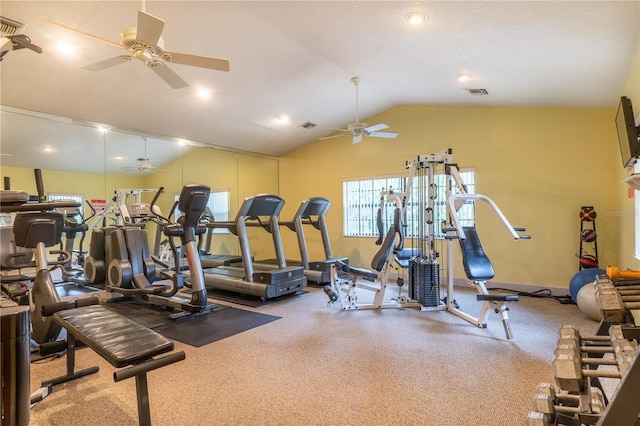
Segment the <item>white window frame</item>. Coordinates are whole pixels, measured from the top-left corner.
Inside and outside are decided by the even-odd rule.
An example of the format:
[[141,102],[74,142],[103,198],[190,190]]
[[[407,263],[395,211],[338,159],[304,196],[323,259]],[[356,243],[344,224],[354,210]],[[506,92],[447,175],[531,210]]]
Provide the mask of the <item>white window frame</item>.
[[[405,191],[406,177],[405,173],[396,175],[382,175],[378,176],[343,180],[343,237],[378,237],[377,220],[377,212],[380,205],[380,192],[384,189],[389,191],[389,187],[400,192]],[[434,208],[434,219],[436,238],[444,238],[439,225],[441,221],[446,220],[445,179],[446,177],[443,172],[435,173],[435,179],[437,187],[437,195]],[[405,222],[406,230],[405,236],[409,238],[417,234],[418,226],[417,220],[421,216],[415,211],[416,207],[413,198],[417,192],[413,189],[407,203]],[[462,226],[473,226],[475,218],[475,203],[467,200],[457,213]],[[467,193],[475,193],[475,168],[464,168],[459,171],[463,181],[467,186]],[[395,204],[387,200],[385,204],[383,221],[386,225],[392,223]],[[360,193],[361,201],[352,199]],[[418,183],[418,178],[414,178],[414,188]]]
[[57,201],[68,200],[78,202],[80,203],[80,206],[77,208],[81,215],[84,219],[84,204],[85,204],[83,195],[63,193],[50,193],[46,196],[48,201]]

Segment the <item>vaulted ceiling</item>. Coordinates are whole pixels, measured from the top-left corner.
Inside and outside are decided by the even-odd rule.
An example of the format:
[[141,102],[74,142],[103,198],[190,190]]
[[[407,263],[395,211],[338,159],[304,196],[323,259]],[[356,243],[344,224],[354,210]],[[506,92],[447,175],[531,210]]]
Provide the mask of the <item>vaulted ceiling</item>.
[[[8,165],[23,147],[38,145],[51,129],[25,131],[18,122],[33,111],[50,115],[37,121],[47,127],[73,124],[91,127],[96,123],[162,140],[180,138],[196,143],[278,156],[346,127],[356,119],[356,99],[351,77],[359,76],[359,113],[361,120],[401,104],[591,107],[614,107],[640,45],[640,1],[442,1],[438,2],[372,1],[2,1],[0,16],[27,24],[22,31],[43,50],[41,54],[24,48],[7,53],[0,64],[2,119],[2,152],[15,156],[1,158]],[[119,43],[122,29],[136,27],[139,9],[167,21],[162,32],[165,50],[229,59],[229,73],[174,63],[167,65],[189,85],[175,90],[141,62],[133,60],[99,71],[86,70],[85,66],[126,53],[126,49],[52,25],[47,19]],[[422,25],[411,25],[405,17],[413,11],[427,16]],[[74,46],[75,54],[59,51],[61,41]],[[211,91],[207,99],[196,96],[201,88]],[[468,89],[486,89],[487,95],[473,95]],[[461,74],[470,74],[471,80],[458,81]],[[142,142],[136,142],[136,148],[142,156]],[[82,142],[74,150],[82,157]],[[312,128],[301,127],[309,121],[317,125]]]

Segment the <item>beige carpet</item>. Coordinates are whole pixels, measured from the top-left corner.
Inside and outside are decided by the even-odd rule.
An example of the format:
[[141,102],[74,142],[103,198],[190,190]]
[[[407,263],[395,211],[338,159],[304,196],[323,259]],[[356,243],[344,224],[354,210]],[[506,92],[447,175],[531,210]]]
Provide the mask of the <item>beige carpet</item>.
[[[412,309],[397,310],[340,312],[337,305],[327,306],[327,298],[321,289],[311,288],[307,294],[254,309],[259,312],[283,318],[197,349],[178,342],[175,347],[186,352],[186,360],[149,373],[151,416],[154,425],[461,425],[511,426],[523,424],[538,381],[552,381],[551,364],[559,326],[572,323],[584,333],[594,333],[598,324],[588,319],[573,305],[562,305],[555,300],[526,298],[511,304],[510,318],[515,339],[506,341],[498,315],[490,313],[488,329],[480,329],[445,311],[425,312]],[[134,379],[114,384],[112,377],[114,369],[88,348],[77,352],[78,368],[99,364],[98,374],[56,387],[53,393],[31,410],[31,425],[137,425],[137,414]],[[65,360],[57,360],[32,366],[32,389],[37,389],[41,380],[65,373]],[[472,292],[456,292],[456,299],[467,312],[476,315],[480,305]]]

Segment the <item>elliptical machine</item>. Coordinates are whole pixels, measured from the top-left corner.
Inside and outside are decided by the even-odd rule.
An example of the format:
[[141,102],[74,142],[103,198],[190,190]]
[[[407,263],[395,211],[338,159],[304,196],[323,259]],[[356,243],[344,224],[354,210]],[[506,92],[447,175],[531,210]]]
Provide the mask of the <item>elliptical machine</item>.
[[[174,223],[160,214],[155,204],[164,188],[159,189],[149,207],[150,212],[164,223],[163,232],[168,238],[174,258],[174,267],[161,270],[159,274],[155,271],[158,263],[150,256],[146,231],[138,227],[125,227],[117,229],[110,234],[111,242],[111,249],[114,259],[109,263],[107,271],[107,289],[128,296],[136,296],[148,301],[174,308],[189,313],[200,313],[212,310],[218,306],[208,304],[203,272],[196,237],[206,232],[206,228],[198,225],[199,219],[206,207],[210,192],[210,187],[204,185],[190,184],[184,186],[179,197],[172,210],[177,206],[183,215]],[[182,251],[185,253],[190,272],[191,298],[176,295],[184,286],[185,275],[180,270],[180,252],[174,241],[175,236],[180,238]]]
[[96,212],[90,202],[86,201],[91,211],[91,215],[84,219],[79,209],[64,210],[64,221],[63,234],[65,238],[64,248],[60,243],[60,250],[64,250],[73,256],[76,237],[80,234],[79,246],[77,252],[76,263],[77,267],[74,267],[72,259],[70,259],[62,266],[62,280],[71,282],[82,285],[87,284],[84,274],[83,265],[85,258],[85,252],[83,248],[86,234],[89,229],[87,222],[95,216]]

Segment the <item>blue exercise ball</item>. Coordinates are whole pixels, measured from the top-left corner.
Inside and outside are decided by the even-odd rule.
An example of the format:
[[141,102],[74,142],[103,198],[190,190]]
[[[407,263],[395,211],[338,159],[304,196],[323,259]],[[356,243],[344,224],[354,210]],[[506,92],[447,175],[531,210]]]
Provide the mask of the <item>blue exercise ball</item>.
[[581,288],[587,284],[593,283],[598,275],[602,275],[607,274],[605,270],[597,268],[588,268],[580,271],[573,276],[570,281],[569,287],[570,295],[573,301],[577,303],[577,295]]

